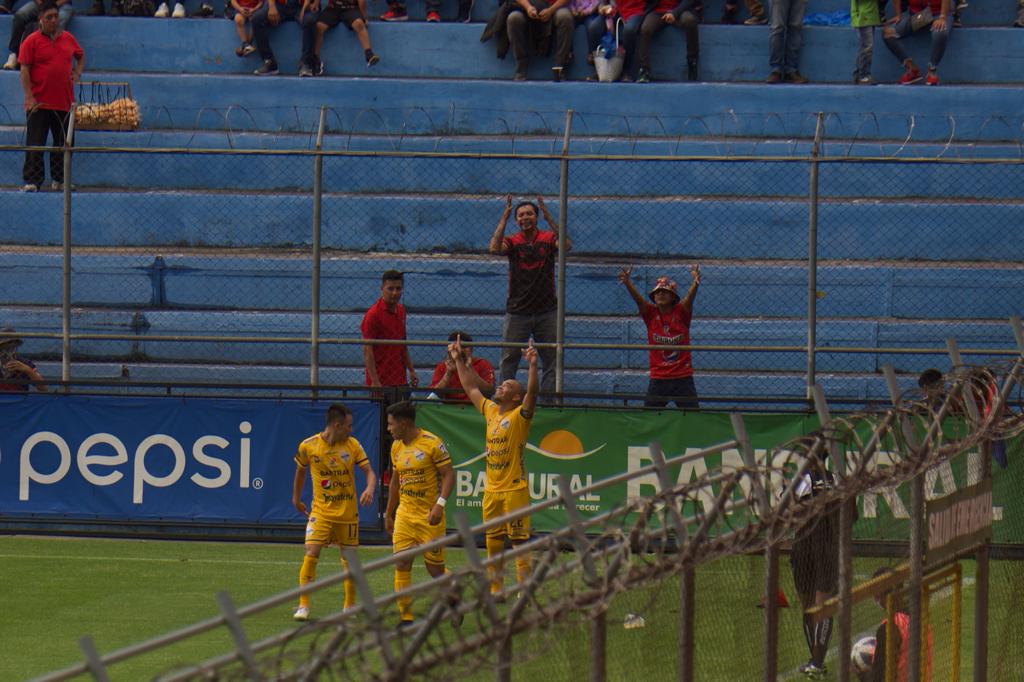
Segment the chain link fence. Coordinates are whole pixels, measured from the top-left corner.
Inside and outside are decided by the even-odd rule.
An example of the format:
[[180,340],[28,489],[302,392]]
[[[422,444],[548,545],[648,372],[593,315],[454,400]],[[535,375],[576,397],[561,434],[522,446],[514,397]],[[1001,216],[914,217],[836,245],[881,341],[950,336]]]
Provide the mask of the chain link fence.
[[[145,132],[82,131],[69,155],[71,193],[42,192],[16,197],[1,230],[8,268],[2,317],[27,340],[23,349],[51,379],[113,381],[127,387],[142,383],[358,387],[365,383],[362,317],[380,296],[382,272],[402,271],[410,356],[425,396],[452,331],[466,332],[501,380],[502,343],[509,349],[505,376],[514,368],[516,350],[532,331],[552,369],[546,387],[587,401],[606,396],[637,400],[646,392],[651,356],[679,354],[680,336],[665,336],[672,347],[650,353],[646,326],[618,274],[626,267],[643,298],[664,275],[686,292],[694,265],[702,272],[689,337],[698,394],[706,401],[805,400],[815,380],[850,404],[886,399],[879,368],[892,363],[910,385],[921,370],[945,363],[946,338],[959,338],[969,363],[1015,347],[1005,318],[1019,314],[1024,259],[1017,251],[1023,165],[1018,120],[809,114],[623,118],[592,113],[501,111],[450,109],[231,109],[142,111]],[[515,211],[531,201],[539,233],[552,235],[541,269],[524,284],[511,282],[507,251],[521,234]],[[3,129],[3,185],[16,185],[23,149],[12,126]],[[507,330],[512,309],[555,317],[518,335]],[[557,248],[557,229],[565,222],[565,254]],[[25,285],[26,272],[40,275],[39,285]]]
[[[563,476],[557,497],[471,528],[465,516],[457,513],[459,532],[384,559],[362,564],[353,550],[345,571],[240,608],[223,592],[219,598],[222,615],[101,657],[88,637],[82,642],[87,662],[40,678],[55,681],[88,672],[101,677],[111,665],[226,627],[233,641],[225,654],[200,662],[175,660],[162,666],[161,680],[306,679],[508,679],[541,675],[599,680],[645,676],[654,679],[797,679],[813,641],[802,633],[809,624],[820,647],[819,667],[834,671],[827,679],[849,679],[858,642],[877,633],[883,617],[898,623],[903,653],[892,660],[919,661],[924,675],[907,679],[1015,679],[1014,671],[998,660],[1022,642],[1011,609],[1020,599],[1004,593],[1021,574],[1017,563],[990,561],[987,541],[962,546],[958,552],[974,554],[974,563],[925,551],[924,514],[914,517],[903,561],[859,556],[843,509],[868,492],[909,486],[922,504],[929,471],[958,468],[980,448],[983,481],[1007,475],[988,471],[988,445],[1008,439],[1016,450],[1024,425],[1019,399],[1023,358],[1009,368],[960,368],[945,377],[942,388],[895,395],[891,409],[832,417],[820,392],[817,403],[823,428],[755,454],[739,415],[731,417],[736,438],[667,459],[651,444],[652,465],[575,490]],[[820,560],[833,552],[839,578],[815,604],[830,610],[807,614],[794,597],[801,588],[803,567],[786,570],[780,557],[802,554],[796,544],[838,508],[833,544],[815,547]],[[347,578],[359,589],[359,605],[257,640],[246,635],[261,614],[278,612],[302,593],[337,588]],[[565,526],[494,557],[484,557],[475,540],[487,528],[558,506],[566,511]],[[465,562],[439,577],[392,594],[386,584],[395,562],[461,542]],[[587,494],[642,476],[659,480],[655,494],[634,498],[600,515],[584,518],[575,510]],[[710,469],[689,481],[675,480],[673,470],[684,462],[734,449],[742,454],[740,466]],[[524,554],[532,557],[530,575],[493,593],[488,572],[494,562],[512,563]],[[416,625],[396,628],[396,599],[412,598]],[[945,428],[954,414],[959,417],[953,431]]]

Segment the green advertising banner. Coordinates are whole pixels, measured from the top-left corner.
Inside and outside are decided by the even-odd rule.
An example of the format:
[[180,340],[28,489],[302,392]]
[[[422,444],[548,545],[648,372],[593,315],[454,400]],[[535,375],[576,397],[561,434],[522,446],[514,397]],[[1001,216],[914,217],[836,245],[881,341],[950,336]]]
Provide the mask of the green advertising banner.
[[[735,438],[728,413],[695,413],[553,408],[538,408],[528,441],[526,459],[530,497],[533,503],[557,497],[559,474],[566,474],[574,491],[625,471],[635,471],[651,463],[649,443],[658,442],[667,458],[695,451]],[[456,472],[456,489],[448,509],[467,513],[472,523],[479,523],[485,474],[484,418],[470,406],[429,403],[418,406],[417,424],[441,437],[448,444]],[[855,534],[858,539],[905,539],[909,533],[909,493],[904,486],[861,495]],[[1013,482],[1021,480],[1023,450],[1018,441],[1007,446],[1010,469],[993,468],[993,537],[996,542],[1024,543],[1020,496]],[[818,428],[816,416],[787,414],[744,414],[745,425],[759,460],[773,447]],[[658,487],[653,474],[584,495],[577,506],[582,516],[592,516],[612,509],[631,499],[652,495]],[[929,498],[941,497],[976,482],[968,472],[977,472],[978,454],[970,452],[926,473],[926,491]],[[671,469],[674,480],[685,482],[723,466],[741,466],[740,453],[729,449],[721,454],[691,461]],[[533,529],[546,532],[565,526],[565,511],[555,507],[532,516]],[[883,467],[891,460],[886,451],[876,457]]]

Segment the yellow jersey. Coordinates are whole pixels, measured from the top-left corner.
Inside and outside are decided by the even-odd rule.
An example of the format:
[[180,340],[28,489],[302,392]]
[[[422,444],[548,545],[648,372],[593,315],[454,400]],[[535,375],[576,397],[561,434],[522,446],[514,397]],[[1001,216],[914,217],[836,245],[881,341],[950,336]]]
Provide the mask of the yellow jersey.
[[319,433],[301,441],[294,459],[297,465],[310,470],[313,502],[310,515],[341,521],[355,521],[358,517],[357,499],[354,472],[355,467],[369,461],[358,439],[351,437],[340,443],[331,446]]
[[525,467],[524,452],[529,430],[532,420],[522,415],[522,405],[504,414],[499,414],[499,407],[495,402],[486,399],[481,403],[480,410],[486,421],[486,461],[485,492],[503,492],[523,489],[527,488],[527,475]]
[[398,477],[400,494],[397,514],[414,517],[426,517],[434,506],[440,493],[441,479],[438,467],[452,462],[447,448],[441,439],[431,432],[421,429],[419,434],[408,446],[400,440],[393,441],[391,452],[392,474]]

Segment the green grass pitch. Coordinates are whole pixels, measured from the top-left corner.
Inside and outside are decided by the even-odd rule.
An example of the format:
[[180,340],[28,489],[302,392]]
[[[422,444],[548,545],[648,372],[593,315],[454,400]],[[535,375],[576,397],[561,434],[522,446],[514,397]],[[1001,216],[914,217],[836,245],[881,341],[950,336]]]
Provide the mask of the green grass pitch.
[[[227,589],[237,606],[247,604],[295,586],[302,553],[301,544],[272,544],[86,539],[10,536],[0,538],[0,592],[4,597],[0,626],[0,681],[26,679],[82,661],[77,639],[88,633],[103,654],[218,614],[214,594]],[[696,661],[698,680],[760,680],[762,665],[763,612],[755,606],[761,595],[762,563],[759,557],[732,557],[697,568]],[[608,607],[608,680],[661,680],[675,677],[679,592],[678,578],[674,578],[614,597]],[[563,627],[553,627],[538,635],[516,637],[514,679],[533,679],[542,672],[547,680],[586,678],[590,663],[588,618],[578,617]],[[990,680],[1010,680],[1013,669],[1002,670],[998,652],[1022,645],[1016,629],[1005,626],[1024,605],[1018,587],[1024,577],[1024,564],[994,561],[992,569]],[[231,650],[230,636],[222,629],[109,668],[113,680],[144,680],[181,664],[193,663]],[[797,607],[780,611],[779,679],[798,679],[794,669],[807,658]],[[949,678],[946,635],[950,613],[947,594],[932,598],[936,637],[934,682]],[[973,606],[973,563],[965,562],[961,679],[970,679]],[[246,631],[251,639],[263,638],[291,627],[291,604],[245,620]],[[341,585],[313,594],[313,616],[325,615],[340,608]],[[854,631],[862,635],[874,630],[882,613],[872,604],[861,604],[854,611]],[[317,571],[320,577],[340,570],[336,548],[326,548]],[[392,590],[391,571],[371,573],[372,588],[380,592]],[[857,579],[866,578],[883,559],[856,559]],[[796,602],[785,557],[780,563],[781,584],[791,601]],[[360,550],[365,562],[388,554],[389,547],[367,547]],[[625,629],[623,625],[628,613],[643,616],[644,628]],[[465,563],[461,550],[447,552],[450,567]],[[413,581],[427,580],[422,564],[416,564]],[[833,651],[828,662],[831,670],[836,668]],[[493,674],[480,674],[474,679],[493,679]]]

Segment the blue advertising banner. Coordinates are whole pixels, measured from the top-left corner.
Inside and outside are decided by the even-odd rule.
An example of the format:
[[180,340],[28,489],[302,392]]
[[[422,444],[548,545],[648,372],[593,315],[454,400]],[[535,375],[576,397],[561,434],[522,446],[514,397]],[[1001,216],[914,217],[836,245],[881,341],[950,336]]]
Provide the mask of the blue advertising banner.
[[[302,517],[290,504],[295,468],[293,458],[300,441],[322,429],[328,401],[229,400],[192,398],[91,397],[46,395],[0,395],[0,514],[110,520],[178,520],[256,524],[301,522]],[[374,402],[346,401],[354,416],[354,436],[362,443],[375,470],[379,473],[380,411]],[[377,499],[370,509],[359,508],[361,525],[378,525]],[[365,477],[357,471],[358,491],[365,487]],[[302,498],[309,504],[309,479]]]

